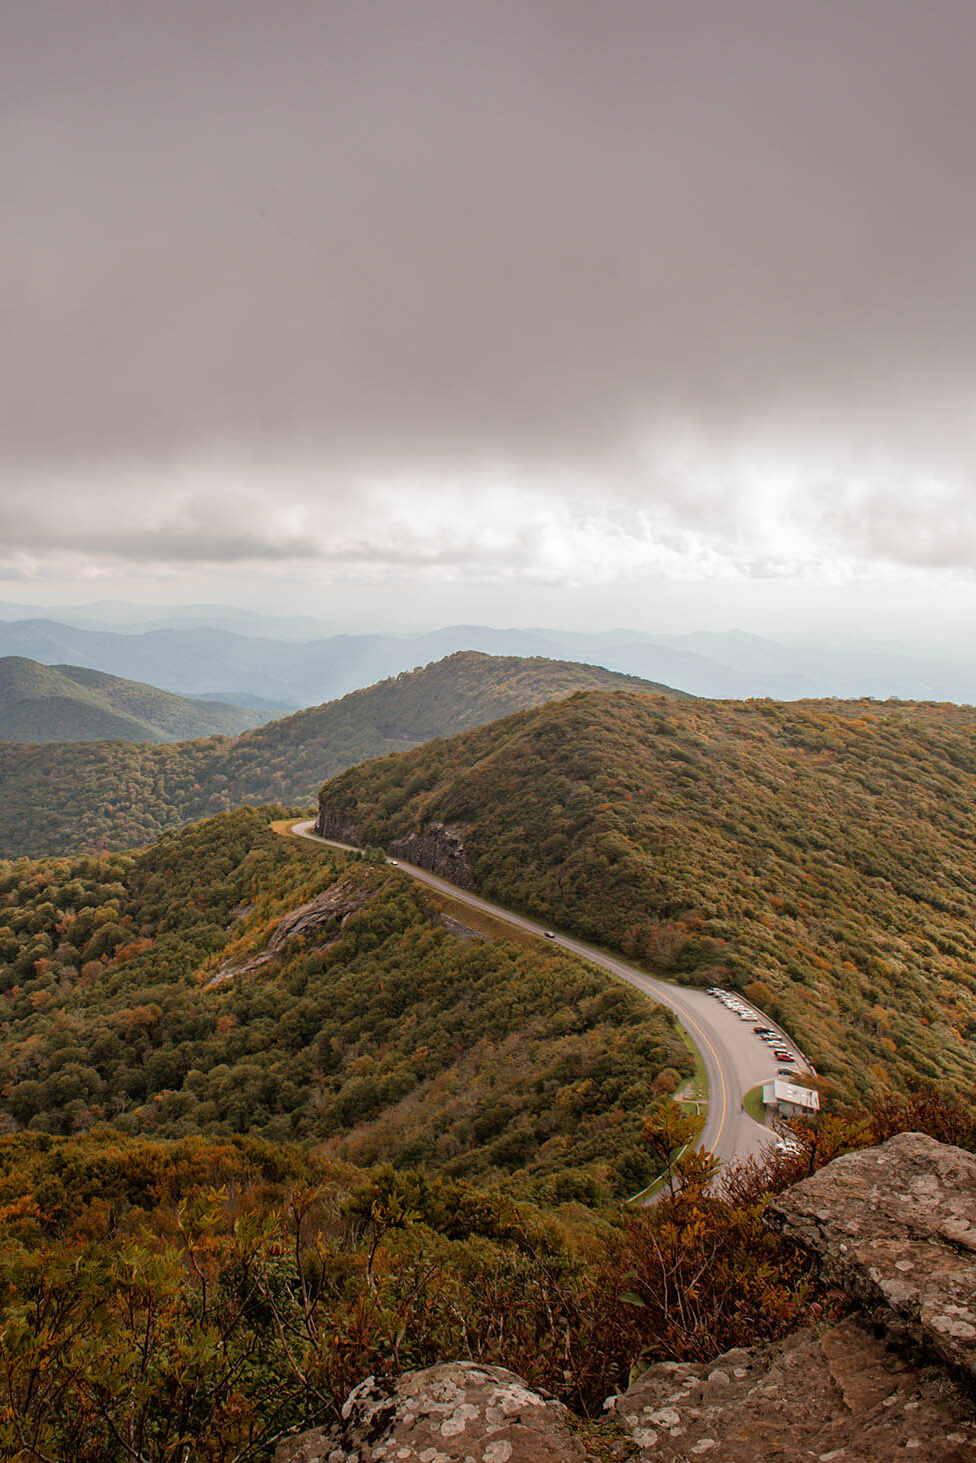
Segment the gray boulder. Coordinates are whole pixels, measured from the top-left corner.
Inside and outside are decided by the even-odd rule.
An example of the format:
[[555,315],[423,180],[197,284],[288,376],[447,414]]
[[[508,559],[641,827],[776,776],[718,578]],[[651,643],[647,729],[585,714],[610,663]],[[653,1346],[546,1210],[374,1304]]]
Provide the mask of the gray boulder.
[[450,1362],[392,1377],[368,1378],[351,1393],[343,1408],[340,1426],[308,1433],[279,1444],[274,1463],[406,1463],[586,1463],[586,1454],[567,1427],[568,1411],[545,1392],[529,1388],[521,1379],[505,1369],[462,1362]]
[[954,1368],[976,1379],[976,1156],[917,1133],[898,1134],[883,1145],[843,1156],[773,1200],[767,1212],[768,1223],[818,1255],[823,1276],[846,1291],[863,1309],[868,1319],[883,1326],[890,1335],[925,1347]]

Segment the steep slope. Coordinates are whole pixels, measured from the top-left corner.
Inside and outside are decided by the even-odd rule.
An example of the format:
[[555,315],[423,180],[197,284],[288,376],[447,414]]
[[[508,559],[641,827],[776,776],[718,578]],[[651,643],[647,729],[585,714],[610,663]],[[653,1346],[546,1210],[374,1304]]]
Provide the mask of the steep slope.
[[406,877],[385,866],[327,856],[271,834],[267,811],[241,810],[169,835],[137,855],[17,864],[0,873],[0,1126],[66,1133],[106,1120],[127,1133],[245,1135],[329,1145],[331,1152],[365,1162],[423,1163],[443,1173],[497,1183],[537,1196],[599,1199],[630,1192],[651,1176],[639,1132],[658,1077],[668,1068],[671,1088],[692,1066],[669,1013],[557,950],[462,938],[447,933],[438,911]]
[[321,790],[325,829],[354,827],[362,841],[381,845],[440,821],[460,829],[477,885],[492,897],[644,960],[655,971],[700,984],[735,984],[782,1020],[848,1103],[885,1087],[926,1080],[969,1091],[976,1073],[976,710],[949,706],[888,703],[706,703],[592,692],[345,773]]
[[235,734],[255,725],[261,718],[258,712],[216,702],[197,702],[150,686],[72,665],[49,666],[21,657],[0,658],[0,740],[35,744],[111,740],[134,742],[159,742],[218,734]]
[[311,803],[323,778],[361,760],[437,736],[449,734],[586,687],[623,687],[637,692],[666,689],[596,667],[537,659],[486,656],[468,651],[324,705],[260,727],[232,741],[212,739],[154,747],[115,744],[49,748],[0,745],[0,856],[40,855],[106,847],[123,848],[146,842],[172,826],[244,803],[273,801],[304,806]]

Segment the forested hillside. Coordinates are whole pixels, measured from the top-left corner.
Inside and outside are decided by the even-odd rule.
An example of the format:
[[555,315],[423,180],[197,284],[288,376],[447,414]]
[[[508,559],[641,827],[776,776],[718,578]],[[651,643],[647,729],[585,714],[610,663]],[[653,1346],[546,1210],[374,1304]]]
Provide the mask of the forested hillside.
[[[242,809],[167,835],[142,852],[0,864],[0,1334],[0,1454],[23,1463],[133,1456],[162,1463],[197,1455],[222,1463],[270,1463],[281,1436],[335,1418],[348,1390],[371,1371],[425,1366],[450,1355],[507,1366],[590,1417],[651,1360],[710,1359],[729,1347],[778,1338],[805,1321],[824,1321],[842,1301],[815,1278],[813,1260],[762,1222],[767,1195],[839,1153],[910,1126],[972,1147],[972,1113],[930,1098],[879,1107],[799,1134],[799,1149],[733,1175],[728,1196],[707,1194],[708,1158],[685,1152],[660,1205],[630,1210],[611,1203],[657,1172],[681,1121],[670,1095],[692,1069],[668,1013],[541,940],[518,945],[448,932],[433,896],[374,854],[350,857],[271,833],[272,809]],[[532,725],[572,725],[588,696],[493,729],[522,738],[522,771],[533,774]],[[550,731],[537,748],[569,775],[588,777],[595,765]],[[540,900],[538,852],[524,827],[529,887]],[[458,742],[428,748],[443,779]],[[613,1441],[581,1424],[598,1457],[610,1457]],[[643,699],[596,696],[597,706],[639,707]],[[610,889],[605,861],[586,907]],[[560,788],[575,817],[586,812],[567,782]],[[502,807],[515,791],[511,773],[496,785]],[[488,753],[485,775],[506,769]],[[393,765],[416,771],[416,753]]]
[[310,805],[323,778],[361,760],[433,737],[447,735],[585,687],[622,687],[635,691],[667,690],[602,668],[536,658],[494,657],[465,652],[350,695],[260,727],[233,740],[218,738],[154,746],[119,743],[78,746],[32,747],[0,743],[0,856],[12,857],[129,848],[149,841],[171,827],[243,804],[273,801],[299,806]]
[[236,734],[256,725],[262,719],[259,712],[214,701],[198,701],[87,668],[69,665],[49,666],[20,657],[0,658],[0,741],[40,743],[110,740],[133,742],[160,742],[219,734]]
[[706,703],[589,692],[457,737],[348,771],[322,788],[323,805],[373,845],[413,832],[435,819],[460,827],[478,886],[494,898],[638,958],[655,972],[699,984],[736,985],[786,1024],[844,1101],[853,1104],[888,1086],[927,1080],[971,1093],[976,1070],[976,710],[945,705],[886,703]]
[[[649,1160],[639,1140],[644,1113],[658,1091],[672,1090],[692,1065],[668,1013],[556,950],[456,938],[407,877],[381,864],[353,863],[272,835],[266,811],[242,810],[167,836],[141,854],[0,867],[0,1116],[5,1126],[66,1134],[106,1120],[122,1131],[167,1136],[241,1134],[318,1144],[362,1162],[423,1163],[446,1174],[504,1182],[536,1197],[604,1199],[635,1190],[649,1175]],[[304,933],[274,935],[284,917],[316,897],[322,905]]]

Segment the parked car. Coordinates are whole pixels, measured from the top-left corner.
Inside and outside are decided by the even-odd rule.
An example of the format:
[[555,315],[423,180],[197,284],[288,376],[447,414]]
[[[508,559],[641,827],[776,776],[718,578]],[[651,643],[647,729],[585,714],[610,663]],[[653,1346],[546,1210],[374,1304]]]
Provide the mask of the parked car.
[[788,1078],[794,1078],[797,1074],[789,1068],[778,1068],[776,1074],[778,1076]]
[[774,1049],[773,1054],[777,1060],[788,1063],[792,1063],[796,1060],[792,1053],[783,1049]]
[[772,1029],[756,1025],[753,1029],[756,1034],[762,1036],[771,1036],[775,1034]]

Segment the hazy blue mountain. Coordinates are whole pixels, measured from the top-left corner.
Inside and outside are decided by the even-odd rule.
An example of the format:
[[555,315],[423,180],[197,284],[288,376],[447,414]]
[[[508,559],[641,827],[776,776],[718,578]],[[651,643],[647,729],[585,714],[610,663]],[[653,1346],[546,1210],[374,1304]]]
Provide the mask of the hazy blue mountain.
[[120,600],[104,600],[76,606],[26,606],[0,600],[0,621],[46,620],[82,629],[115,631],[121,633],[142,633],[156,629],[179,628],[203,628],[228,630],[238,633],[284,639],[314,639],[338,633],[340,628],[336,622],[317,616],[272,614],[222,604],[142,604]]
[[146,681],[186,696],[214,695],[229,702],[245,696],[281,709],[317,704],[464,649],[495,655],[537,656],[597,665],[714,699],[860,697],[976,701],[976,668],[949,653],[915,656],[861,646],[791,645],[737,631],[658,635],[624,629],[591,633],[540,628],[512,629],[462,625],[413,634],[374,633],[294,638],[297,621],[275,621],[279,633],[257,635],[211,625],[185,623],[150,629],[91,629],[43,619],[0,622],[0,655],[21,655],[49,664],[66,662],[98,668],[129,679]]

